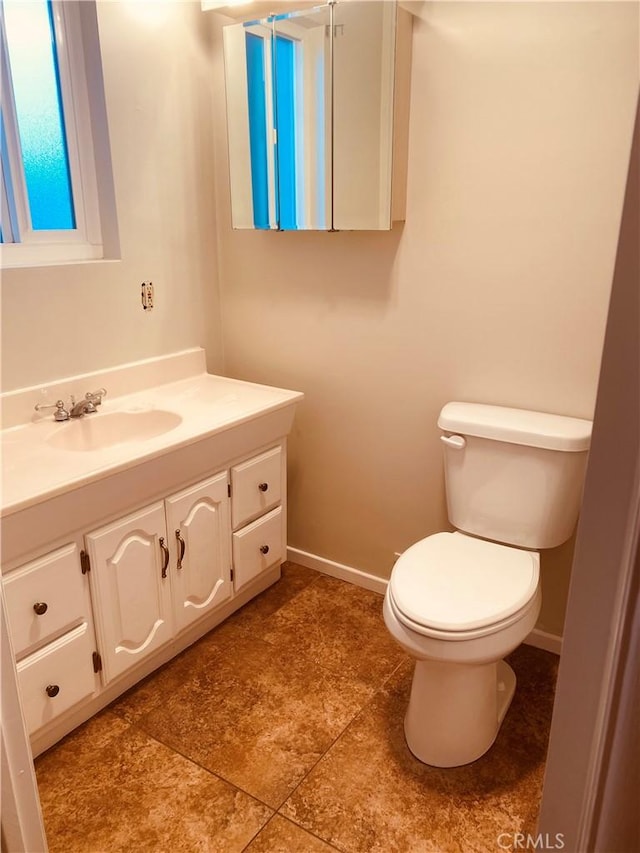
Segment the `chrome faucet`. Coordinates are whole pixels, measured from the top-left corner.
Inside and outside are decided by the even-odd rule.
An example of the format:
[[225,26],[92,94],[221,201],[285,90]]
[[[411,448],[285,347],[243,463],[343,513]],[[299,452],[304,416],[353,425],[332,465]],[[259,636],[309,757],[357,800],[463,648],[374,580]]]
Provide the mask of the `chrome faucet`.
[[71,407],[69,410],[69,418],[78,418],[88,414],[95,413],[103,398],[107,392],[105,388],[101,388],[94,392],[87,392],[83,400],[76,402],[71,397]]
[[54,404],[37,403],[34,408],[37,411],[48,408],[55,408],[54,420],[60,422],[81,417],[87,414],[95,413],[102,400],[107,393],[106,388],[101,388],[94,392],[87,392],[82,400],[76,402],[72,395],[69,409],[61,399]]

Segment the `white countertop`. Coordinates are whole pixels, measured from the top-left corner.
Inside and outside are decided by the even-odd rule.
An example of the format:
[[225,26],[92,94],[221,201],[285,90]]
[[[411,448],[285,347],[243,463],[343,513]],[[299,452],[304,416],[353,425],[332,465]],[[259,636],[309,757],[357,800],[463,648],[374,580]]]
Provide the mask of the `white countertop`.
[[[0,443],[2,470],[1,515],[6,516],[78,487],[114,474],[136,464],[161,456],[267,413],[300,402],[303,393],[203,373],[115,398],[106,397],[96,413],[60,423],[55,422],[50,413],[34,422],[11,427],[0,432]],[[182,421],[165,432],[140,439],[117,441],[93,450],[62,449],[57,445],[75,430],[74,436],[91,436],[100,419],[116,413],[155,412],[174,412]]]

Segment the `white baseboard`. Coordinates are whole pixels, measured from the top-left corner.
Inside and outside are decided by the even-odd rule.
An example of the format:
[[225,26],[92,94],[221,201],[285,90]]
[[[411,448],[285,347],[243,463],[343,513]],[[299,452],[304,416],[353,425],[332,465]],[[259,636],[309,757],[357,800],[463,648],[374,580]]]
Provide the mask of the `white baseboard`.
[[384,594],[388,584],[387,580],[360,570],[292,547],[287,547],[287,559],[305,567],[313,569],[330,576],[349,582],[353,584],[379,593]]
[[524,643],[543,650],[551,652],[559,656],[562,649],[562,636],[553,634],[534,628],[530,634],[525,638]]
[[[313,569],[327,575],[382,594],[386,591],[388,580],[362,571],[358,569],[291,547],[287,547],[287,559],[305,567]],[[560,655],[562,647],[562,637],[534,628],[532,632],[525,638],[524,643],[540,649]]]

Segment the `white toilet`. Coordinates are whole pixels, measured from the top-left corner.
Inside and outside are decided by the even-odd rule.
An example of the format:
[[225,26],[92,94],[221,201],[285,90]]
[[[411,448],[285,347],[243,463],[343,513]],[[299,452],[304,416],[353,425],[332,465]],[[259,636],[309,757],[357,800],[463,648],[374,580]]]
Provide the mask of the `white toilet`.
[[570,538],[578,516],[592,423],[586,420],[487,405],[455,402],[444,405],[438,421],[444,445],[448,517],[457,532],[433,534],[408,548],[394,565],[384,601],[384,620],[393,637],[416,661],[410,699],[404,725],[406,740],[414,756],[426,763],[444,768],[466,764],[482,756],[493,744],[515,690],[515,672],[501,659],[515,649],[535,626],[541,603],[538,549],[554,548]]

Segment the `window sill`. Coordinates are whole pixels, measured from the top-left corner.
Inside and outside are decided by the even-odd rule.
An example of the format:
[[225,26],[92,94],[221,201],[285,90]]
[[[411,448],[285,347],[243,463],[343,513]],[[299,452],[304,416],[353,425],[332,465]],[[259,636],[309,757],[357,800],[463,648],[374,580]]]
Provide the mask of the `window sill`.
[[41,244],[37,245],[19,244],[1,244],[0,249],[0,268],[4,269],[30,267],[55,266],[89,261],[104,260],[104,251],[102,245],[78,244]]

